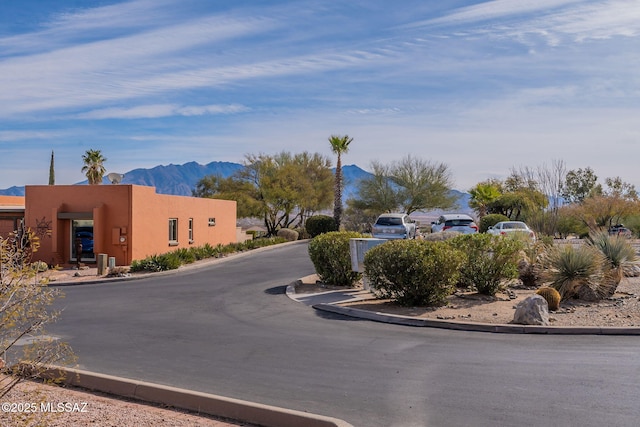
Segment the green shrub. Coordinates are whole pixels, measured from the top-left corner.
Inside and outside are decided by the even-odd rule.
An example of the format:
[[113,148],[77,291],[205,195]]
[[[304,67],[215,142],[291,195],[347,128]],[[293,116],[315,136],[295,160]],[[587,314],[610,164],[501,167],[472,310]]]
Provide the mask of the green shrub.
[[360,273],[352,271],[349,240],[352,238],[360,238],[364,236],[356,232],[340,232],[334,231],[318,235],[312,239],[309,243],[308,249],[311,260],[319,277],[326,285],[335,286],[343,286],[352,287],[361,277]]
[[330,232],[338,230],[335,222],[334,218],[326,215],[316,215],[308,218],[305,223],[305,228],[310,238],[313,238],[321,234]]
[[488,214],[481,218],[479,225],[479,233],[485,233],[491,225],[492,227],[499,222],[503,221],[507,221],[511,220],[506,216],[501,214]]
[[288,241],[294,241],[298,240],[298,232],[294,230],[286,228],[281,228],[283,229],[279,229],[277,233],[277,237],[279,237],[283,238]]
[[185,248],[181,248],[169,253],[173,255],[171,256],[177,257],[181,264],[187,264],[192,263],[196,261],[196,258],[194,252],[190,249]]
[[214,257],[216,258],[239,251],[244,251],[286,242],[285,238],[279,237],[245,241],[241,243],[231,243],[227,245],[218,244],[215,248],[208,243],[200,247],[181,248],[174,251],[159,255],[153,255],[141,260],[133,260],[130,267],[130,272],[142,272],[140,271],[155,272],[176,269],[181,265],[191,263],[197,260]]
[[442,242],[435,242],[416,240],[394,240],[374,247],[367,252],[364,259],[365,273],[375,294],[380,297],[393,299],[403,306],[438,306],[446,303],[446,297],[452,294],[455,289],[459,274],[458,270],[465,263],[465,254]]
[[140,261],[134,260],[131,265],[130,271],[135,272],[143,271],[156,272],[170,270],[179,268],[181,264],[180,258],[173,253],[165,253],[167,254],[153,255]]
[[493,296],[498,291],[502,281],[506,279],[512,279],[518,277],[518,266],[519,252],[524,245],[521,240],[504,236],[496,236],[478,233],[462,235],[446,242],[467,255],[466,263],[461,267],[460,276],[460,285],[468,287],[475,287],[479,293]]

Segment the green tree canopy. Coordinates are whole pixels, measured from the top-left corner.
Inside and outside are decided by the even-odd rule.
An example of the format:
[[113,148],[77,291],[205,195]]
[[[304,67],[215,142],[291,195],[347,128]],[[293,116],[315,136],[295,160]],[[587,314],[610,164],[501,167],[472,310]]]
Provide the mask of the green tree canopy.
[[451,177],[447,165],[432,163],[415,157],[407,156],[400,161],[387,165],[377,162],[372,162],[372,177],[361,181],[358,185],[358,196],[348,201],[349,209],[358,209],[376,213],[389,212],[400,210],[408,214],[419,210],[440,208],[445,209],[453,206],[456,202],[449,194],[451,187]]
[[327,208],[331,205],[333,181],[329,159],[317,154],[304,153],[292,155],[286,151],[275,155],[251,154],[245,157],[244,168],[228,178],[209,176],[200,180],[192,192],[194,196],[235,200],[238,205],[238,217],[254,217],[262,219],[269,235],[275,235],[278,229],[298,225],[302,226],[306,218],[315,212]]
[[562,186],[561,196],[569,203],[581,203],[586,198],[598,191],[597,177],[591,168],[588,167],[584,169],[571,170],[566,175],[565,182]]

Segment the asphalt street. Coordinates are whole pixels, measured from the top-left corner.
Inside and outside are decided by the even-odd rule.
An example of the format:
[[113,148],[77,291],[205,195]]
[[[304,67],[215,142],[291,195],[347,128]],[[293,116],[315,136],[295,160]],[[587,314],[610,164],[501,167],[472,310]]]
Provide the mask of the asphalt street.
[[224,260],[206,267],[132,281],[63,287],[66,297],[55,304],[64,310],[58,323],[49,326],[49,332],[69,342],[78,356],[81,369],[195,390],[339,418],[357,426],[617,426],[636,426],[640,415],[640,339],[632,336],[560,336],[496,334],[409,327],[372,322],[320,312],[286,297],[284,288],[297,278],[314,273],[304,242]]

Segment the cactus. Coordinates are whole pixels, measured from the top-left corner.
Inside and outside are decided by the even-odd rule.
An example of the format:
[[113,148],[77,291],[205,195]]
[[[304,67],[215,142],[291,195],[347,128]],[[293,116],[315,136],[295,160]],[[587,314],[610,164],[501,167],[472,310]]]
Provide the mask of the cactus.
[[547,301],[548,305],[550,311],[554,311],[558,310],[560,305],[561,297],[560,293],[556,289],[549,287],[540,287],[536,292],[536,294],[540,295]]

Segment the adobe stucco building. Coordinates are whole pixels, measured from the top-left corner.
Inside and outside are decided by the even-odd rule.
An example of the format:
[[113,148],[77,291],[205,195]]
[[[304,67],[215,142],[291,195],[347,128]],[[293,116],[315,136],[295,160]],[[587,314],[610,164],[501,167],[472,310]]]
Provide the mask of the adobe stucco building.
[[53,265],[64,265],[76,262],[79,249],[81,262],[94,263],[98,254],[106,254],[110,257],[115,257],[116,265],[130,265],[132,260],[139,260],[151,255],[169,252],[176,249],[194,246],[225,244],[236,242],[236,202],[232,201],[157,194],[154,187],[123,185],[58,185],[26,186],[24,201],[24,225],[40,236],[41,245],[34,258]]

